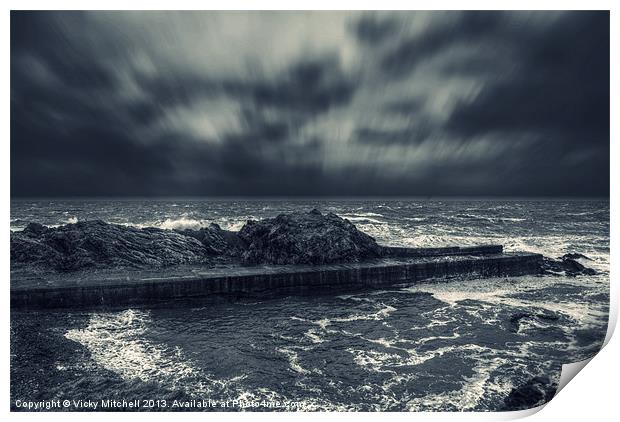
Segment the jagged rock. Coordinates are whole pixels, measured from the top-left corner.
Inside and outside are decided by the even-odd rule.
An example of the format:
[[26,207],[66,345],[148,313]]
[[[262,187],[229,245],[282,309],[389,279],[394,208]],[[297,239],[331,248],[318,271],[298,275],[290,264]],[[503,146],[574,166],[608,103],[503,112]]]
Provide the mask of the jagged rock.
[[355,262],[380,256],[381,249],[373,238],[361,232],[350,222],[339,217],[332,213],[324,215],[315,209],[307,213],[280,214],[276,218],[257,221],[248,221],[239,232],[239,236],[248,246],[242,257],[245,263],[250,264],[268,263],[273,264],[322,264],[340,262]]
[[553,398],[556,393],[557,388],[557,384],[553,382],[546,376],[538,376],[529,380],[524,384],[518,387],[514,388],[504,400],[504,405],[500,410],[506,411],[523,410],[533,408],[549,402]]
[[245,247],[245,246],[239,237],[235,232],[223,230],[218,224],[212,223],[208,227],[195,230],[191,229],[177,230],[181,234],[192,237],[200,241],[205,247],[208,253],[215,255],[226,255],[239,256]]
[[320,264],[338,262],[354,262],[380,256],[381,250],[373,238],[361,232],[351,223],[333,214],[322,215],[318,210],[307,213],[282,214],[275,218],[248,222],[239,233],[223,230],[216,223],[202,229],[168,230],[153,228],[138,228],[106,223],[102,221],[88,221],[51,228],[31,222],[22,232],[11,232],[11,268],[28,266],[46,270],[69,271],[87,268],[152,267],[186,264],[204,264],[216,261],[228,263],[242,258],[245,264],[267,263],[278,264]]
[[[208,257],[221,249],[221,242],[216,235],[209,237],[205,231],[203,241],[174,231],[152,228],[142,229],[106,223],[102,221],[85,221],[53,228],[49,228],[32,222],[21,232],[11,232],[11,265],[28,265],[64,271],[78,270],[89,267],[99,268],[120,267],[151,267],[208,262]],[[212,239],[214,244],[209,244]]]
[[34,235],[40,235],[46,232],[48,229],[47,227],[41,224],[33,222],[32,222],[28,224],[24,230],[24,232]]
[[562,259],[574,259],[572,260],[580,259],[584,259],[589,261],[593,260],[592,259],[582,254],[578,253],[569,253],[562,256]]
[[580,254],[567,254],[557,259],[545,257],[543,258],[542,271],[544,273],[551,274],[564,273],[569,276],[586,275],[593,275],[597,274],[595,270],[584,266],[575,259],[583,258],[590,259]]

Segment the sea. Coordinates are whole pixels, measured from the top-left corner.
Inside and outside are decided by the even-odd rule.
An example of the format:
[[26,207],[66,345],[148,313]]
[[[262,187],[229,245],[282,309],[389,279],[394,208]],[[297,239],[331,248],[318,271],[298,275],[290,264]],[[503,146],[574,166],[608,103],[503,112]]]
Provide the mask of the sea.
[[[555,258],[571,252],[587,256],[579,262],[597,271],[596,275],[570,277],[563,275],[528,276],[473,280],[443,280],[347,294],[322,294],[264,299],[215,299],[141,307],[11,312],[11,407],[20,411],[24,401],[67,400],[140,400],[139,410],[440,411],[505,411],[510,393],[534,380],[556,386],[563,364],[594,357],[605,339],[609,309],[609,199],[441,199],[427,198],[259,199],[26,199],[11,201],[11,231],[21,230],[31,221],[53,226],[95,219],[124,225],[170,229],[197,228],[213,222],[228,230],[239,230],[246,221],[316,208],[346,218],[383,245],[422,247],[503,244],[506,251],[529,251]],[[80,410],[77,404],[63,410]]]

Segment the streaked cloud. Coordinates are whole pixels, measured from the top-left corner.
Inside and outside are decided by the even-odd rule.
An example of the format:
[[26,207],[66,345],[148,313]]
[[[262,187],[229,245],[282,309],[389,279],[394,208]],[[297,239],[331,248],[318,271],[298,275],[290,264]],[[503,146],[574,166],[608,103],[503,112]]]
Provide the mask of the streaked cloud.
[[456,195],[607,195],[609,191],[609,13],[599,12],[87,12],[11,12],[11,183],[13,195]]

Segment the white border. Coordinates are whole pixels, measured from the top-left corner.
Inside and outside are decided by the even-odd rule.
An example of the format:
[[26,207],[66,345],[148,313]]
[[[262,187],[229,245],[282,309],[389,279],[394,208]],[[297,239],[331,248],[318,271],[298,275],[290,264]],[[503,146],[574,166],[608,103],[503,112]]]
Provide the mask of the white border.
[[[0,69],[3,81],[2,121],[3,134],[1,146],[2,198],[3,202],[2,217],[6,225],[10,220],[10,157],[9,150],[10,128],[10,9],[52,9],[145,10],[149,9],[186,10],[212,9],[217,10],[244,9],[248,10],[273,9],[296,10],[380,10],[408,10],[516,9],[535,10],[557,9],[566,10],[611,10],[611,93],[619,93],[617,80],[618,66],[617,41],[619,20],[614,7],[617,2],[607,1],[569,1],[555,2],[546,0],[498,1],[452,1],[440,0],[421,2],[383,0],[379,2],[322,0],[289,2],[283,1],[269,1],[251,2],[246,0],[210,1],[181,0],[169,1],[102,0],[82,1],[70,0],[52,1],[34,0],[14,1],[4,1],[6,9],[0,18],[2,23],[2,57],[6,58]],[[544,418],[585,420],[608,419],[607,415],[618,414],[617,388],[620,348],[617,338],[610,338],[616,324],[618,309],[618,283],[612,278],[610,324],[606,339],[607,346],[588,365],[588,369],[584,371],[546,406],[544,411],[532,416],[533,420]],[[8,293],[9,277],[9,231],[7,226],[1,233],[2,241],[0,254],[5,285],[2,296],[2,324],[4,328],[2,355],[2,370],[3,380],[0,401],[6,414],[15,420],[47,418],[68,420],[82,420],[85,416],[103,421],[111,417],[125,419],[147,418],[161,420],[171,414],[146,413],[105,414],[57,413],[29,414],[9,412],[9,297]],[[504,413],[386,413],[375,415],[348,413],[298,413],[294,415],[283,413],[216,414],[219,418],[247,418],[268,421],[293,418],[306,419],[317,417],[347,419],[386,417],[399,419],[450,420],[503,420],[526,416],[537,412],[541,408],[528,411]],[[614,181],[618,180],[618,172],[613,164],[611,170],[612,190],[610,198],[611,204],[611,262],[616,263],[617,215],[615,206],[617,194],[613,189]],[[611,139],[616,141],[618,115],[617,96],[611,95]],[[216,415],[194,412],[182,415],[184,419],[210,418]],[[615,142],[611,142],[611,152],[612,162],[616,161],[618,148]],[[615,274],[613,264],[611,274]]]

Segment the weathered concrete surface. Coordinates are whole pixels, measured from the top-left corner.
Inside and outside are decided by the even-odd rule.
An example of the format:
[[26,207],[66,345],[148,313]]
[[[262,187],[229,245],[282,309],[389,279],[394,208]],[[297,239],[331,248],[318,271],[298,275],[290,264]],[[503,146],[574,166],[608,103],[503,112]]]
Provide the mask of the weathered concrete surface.
[[465,255],[480,255],[499,254],[503,253],[503,245],[479,245],[481,246],[455,247],[418,248],[383,246],[381,248],[381,255],[387,257],[425,257],[442,256]]
[[57,278],[27,277],[11,278],[11,306],[22,308],[43,308],[137,304],[141,304],[178,299],[206,297],[214,295],[253,296],[268,296],[282,294],[310,294],[320,292],[350,290],[419,282],[424,280],[455,277],[473,277],[477,278],[537,274],[541,271],[542,255],[525,253],[480,255],[455,255],[452,250],[450,255],[438,255],[431,257],[380,259],[372,262],[313,266],[275,266],[220,268],[178,268],[164,272],[127,272],[79,273],[61,275]]

